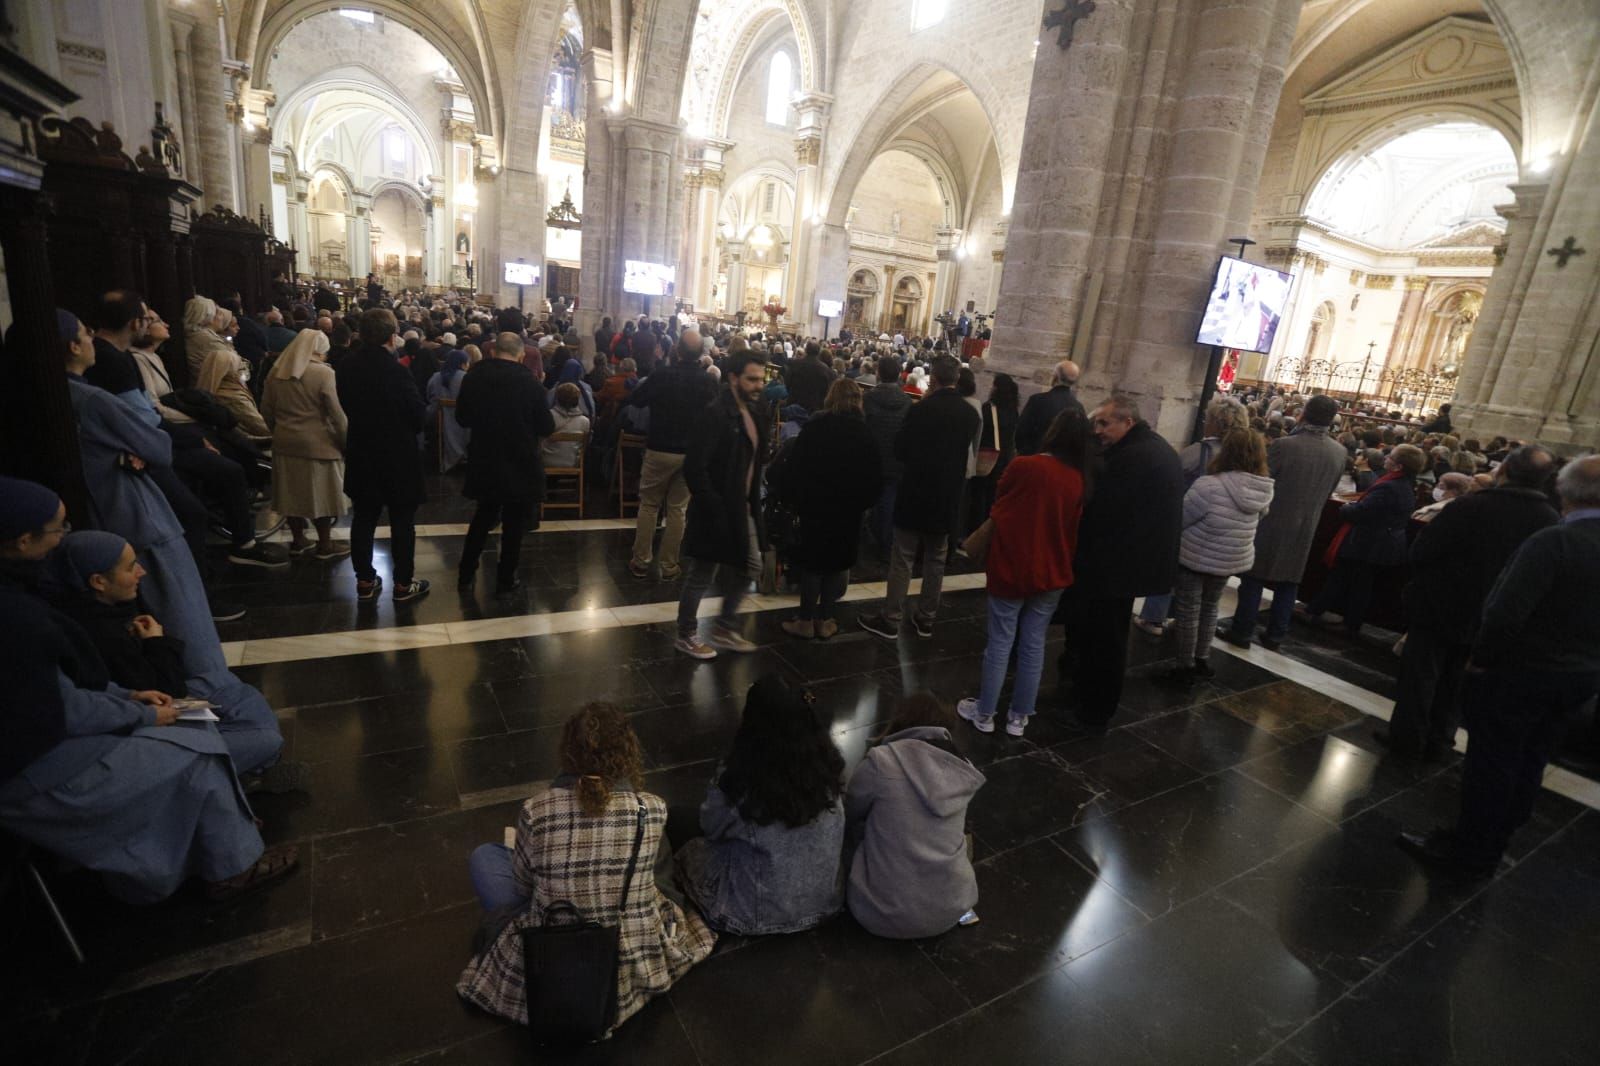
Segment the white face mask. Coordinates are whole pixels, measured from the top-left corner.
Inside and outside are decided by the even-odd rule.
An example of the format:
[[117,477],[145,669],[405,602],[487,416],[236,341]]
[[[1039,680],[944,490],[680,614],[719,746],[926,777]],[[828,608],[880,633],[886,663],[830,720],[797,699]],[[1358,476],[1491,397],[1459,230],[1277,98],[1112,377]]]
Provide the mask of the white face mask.
[[1432,497],[1436,502],[1444,500],[1446,497],[1445,489],[1441,486],[1436,486],[1432,491]]

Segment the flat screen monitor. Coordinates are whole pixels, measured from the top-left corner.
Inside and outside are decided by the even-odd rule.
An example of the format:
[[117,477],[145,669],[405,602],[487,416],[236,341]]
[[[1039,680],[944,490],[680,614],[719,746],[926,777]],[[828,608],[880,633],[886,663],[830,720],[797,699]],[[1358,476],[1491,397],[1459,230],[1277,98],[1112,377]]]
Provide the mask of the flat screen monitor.
[[505,262],[504,267],[504,280],[506,284],[528,286],[535,286],[539,284],[540,276],[540,267],[536,264],[521,262]]
[[1196,341],[1200,344],[1231,348],[1243,352],[1265,353],[1270,352],[1275,334],[1285,310],[1292,280],[1289,274],[1233,257],[1223,256],[1220,261]]
[[817,313],[819,317],[826,319],[839,318],[842,312],[843,300],[823,300],[819,299]]
[[623,287],[625,292],[649,296],[665,296],[671,294],[675,280],[675,268],[666,265],[632,260],[626,260]]

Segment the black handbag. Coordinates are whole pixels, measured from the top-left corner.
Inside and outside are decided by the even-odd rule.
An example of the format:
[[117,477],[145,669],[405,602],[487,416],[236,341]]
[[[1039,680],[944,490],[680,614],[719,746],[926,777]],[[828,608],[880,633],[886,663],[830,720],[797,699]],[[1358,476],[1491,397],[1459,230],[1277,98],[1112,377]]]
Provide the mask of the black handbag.
[[[544,909],[542,925],[522,930],[525,991],[530,1031],[536,1045],[575,1045],[601,1040],[615,1023],[617,1008],[617,979],[620,951],[620,926],[606,926],[585,918],[570,901],[555,901]],[[645,830],[646,809],[641,798],[638,808],[636,835],[618,907],[618,922],[622,921]]]

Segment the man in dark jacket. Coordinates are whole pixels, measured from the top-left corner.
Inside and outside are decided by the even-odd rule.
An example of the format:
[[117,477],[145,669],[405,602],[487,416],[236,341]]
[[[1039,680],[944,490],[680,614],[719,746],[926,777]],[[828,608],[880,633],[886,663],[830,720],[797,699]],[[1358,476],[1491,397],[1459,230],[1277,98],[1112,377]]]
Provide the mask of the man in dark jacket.
[[1466,874],[1492,875],[1514,832],[1529,818],[1541,787],[1544,770],[1564,730],[1567,717],[1600,692],[1600,542],[1600,455],[1570,461],[1556,479],[1564,515],[1559,523],[1534,533],[1515,551],[1487,597],[1468,666],[1464,717],[1469,736],[1458,819],[1454,829],[1422,834],[1402,833],[1399,843],[1422,860]]
[[893,542],[893,516],[902,467],[895,455],[894,441],[913,402],[899,382],[900,364],[893,356],[881,356],[877,362],[877,384],[864,394],[863,403],[866,424],[876,444],[882,465],[883,488],[869,518],[872,534],[880,552],[886,556]]
[[1016,453],[1020,455],[1036,454],[1049,427],[1063,410],[1074,409],[1083,414],[1083,407],[1072,392],[1080,372],[1077,364],[1069,360],[1064,360],[1055,367],[1052,388],[1045,392],[1035,394],[1028,399],[1019,418],[1016,431]]
[[646,450],[641,469],[635,539],[629,569],[634,578],[649,578],[655,532],[661,509],[666,508],[666,524],[660,547],[660,577],[672,581],[680,575],[679,553],[684,534],[690,491],[684,477],[684,458],[694,426],[718,392],[715,384],[699,363],[702,350],[701,335],[693,329],[683,332],[672,365],[655,370],[629,394],[624,406],[648,408],[650,416]]
[[1411,579],[1405,590],[1408,625],[1395,706],[1388,730],[1377,735],[1398,756],[1435,761],[1452,747],[1458,723],[1459,686],[1486,597],[1507,561],[1528,537],[1559,520],[1542,491],[1555,467],[1555,456],[1539,445],[1527,445],[1510,454],[1499,470],[1502,483],[1452,502],[1425,525],[1410,547]]
[[961,364],[951,356],[940,356],[933,361],[932,380],[936,387],[907,413],[895,440],[895,457],[904,467],[894,507],[894,540],[883,613],[861,616],[857,622],[868,631],[891,640],[898,636],[904,602],[919,547],[923,556],[923,584],[912,623],[919,636],[930,637],[940,601],[949,535],[958,529],[960,505],[964,491],[968,456],[981,424],[979,415],[956,390]]
[[[717,650],[752,652],[756,646],[738,632],[738,608],[751,580],[760,574],[763,535],[760,502],[761,471],[766,459],[769,417],[760,399],[765,380],[766,360],[753,352],[742,352],[729,359],[728,388],[696,417],[682,470],[691,495],[684,549],[690,558],[679,603],[677,649],[699,660],[715,658]],[[708,644],[698,636],[698,613],[701,601],[714,579],[724,598]]]
[[1057,618],[1066,622],[1070,652],[1063,656],[1062,674],[1070,671],[1069,654],[1076,652],[1077,721],[1082,731],[1102,732],[1117,710],[1123,688],[1130,620],[1134,598],[1168,591],[1176,581],[1185,479],[1177,451],[1144,421],[1134,399],[1118,394],[1108,399],[1093,412],[1090,425],[1101,447],[1092,476],[1092,494],[1084,510],[1073,568],[1078,580],[1065,594]]
[[381,514],[387,507],[391,532],[390,548],[395,603],[409,602],[428,594],[429,582],[414,579],[415,513],[425,495],[417,437],[425,421],[425,408],[408,371],[397,362],[394,352],[400,345],[396,320],[389,310],[375,307],[362,313],[359,329],[361,346],[342,359],[336,373],[337,396],[347,417],[345,493],[352,501],[351,556],[357,579],[357,600],[375,602],[383,586],[372,564],[375,531]]
[[835,376],[831,370],[823,364],[819,345],[813,342],[806,344],[804,357],[791,362],[785,375],[785,384],[788,390],[790,403],[798,404],[813,414],[821,410],[825,401],[827,391]]
[[332,315],[337,315],[341,310],[340,298],[329,286],[327,282],[318,282],[313,297],[313,306],[320,312],[326,312]]
[[522,539],[532,512],[543,500],[544,480],[541,439],[556,432],[546,391],[522,362],[523,341],[516,333],[501,333],[492,347],[491,357],[470,370],[461,385],[454,417],[472,432],[469,443],[465,495],[478,503],[467,534],[458,573],[458,589],[471,589],[490,529],[499,521],[501,526],[496,595],[515,592]]

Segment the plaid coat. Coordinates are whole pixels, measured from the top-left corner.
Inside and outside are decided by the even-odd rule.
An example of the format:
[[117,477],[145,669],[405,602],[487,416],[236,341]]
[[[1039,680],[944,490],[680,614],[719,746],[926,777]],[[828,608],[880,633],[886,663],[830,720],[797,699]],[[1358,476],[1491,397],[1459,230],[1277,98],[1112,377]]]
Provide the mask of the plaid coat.
[[667,815],[665,801],[648,793],[637,794],[646,806],[645,830],[625,915],[619,920],[617,908],[637,828],[636,792],[614,791],[604,814],[594,818],[581,813],[575,791],[559,781],[545,793],[525,801],[521,810],[513,859],[514,877],[532,902],[513,918],[485,951],[470,962],[457,984],[459,995],[487,1011],[525,1024],[527,1020],[521,929],[540,925],[545,907],[558,900],[570,901],[586,918],[607,925],[620,925],[617,1022],[618,1026],[710,953],[716,936],[696,913],[679,907],[658,891],[652,874]]

